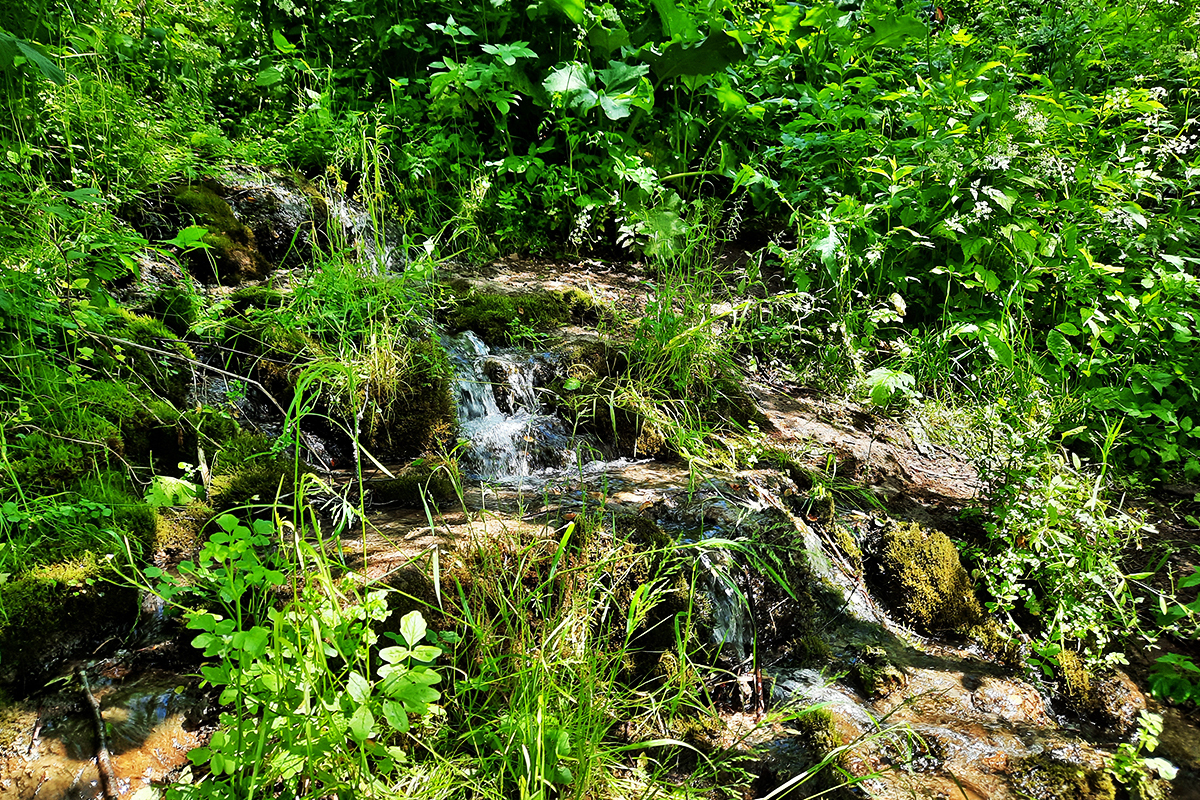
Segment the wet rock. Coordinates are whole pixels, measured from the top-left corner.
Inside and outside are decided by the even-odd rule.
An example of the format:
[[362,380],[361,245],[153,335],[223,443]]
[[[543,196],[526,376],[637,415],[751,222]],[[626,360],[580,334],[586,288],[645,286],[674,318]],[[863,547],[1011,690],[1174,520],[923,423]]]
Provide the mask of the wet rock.
[[1147,708],[1146,698],[1129,676],[1123,672],[1118,671],[1097,685],[1094,692],[1096,702],[1095,712],[1100,722],[1123,737],[1136,729],[1139,714]]
[[1013,681],[988,676],[983,678],[979,686],[971,694],[971,705],[979,712],[997,717],[1010,723],[1043,725],[1047,723],[1048,719],[1044,702],[1040,694],[1031,686]]
[[1021,760],[1010,773],[1010,780],[1014,789],[1021,795],[1036,800],[1113,800],[1116,790],[1111,777],[1101,769],[1081,763],[1077,763],[1046,755],[1041,755]]
[[873,698],[884,698],[904,688],[907,684],[907,675],[892,662],[886,650],[875,646],[863,646],[856,649],[851,658],[851,674],[866,697]]
[[297,175],[275,174],[245,168],[230,171],[222,177],[223,194],[237,218],[253,235],[253,241],[264,258],[275,267],[293,268],[306,264],[325,244],[330,212],[328,202],[320,192]]

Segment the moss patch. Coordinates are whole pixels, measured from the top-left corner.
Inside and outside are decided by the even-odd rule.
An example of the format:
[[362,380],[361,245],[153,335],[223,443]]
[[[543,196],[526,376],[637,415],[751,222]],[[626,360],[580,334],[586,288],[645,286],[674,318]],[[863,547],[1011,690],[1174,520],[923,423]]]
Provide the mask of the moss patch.
[[91,638],[103,637],[109,623],[122,618],[131,618],[137,614],[137,594],[135,590],[115,585],[117,578],[105,561],[91,553],[67,562],[36,567],[19,577],[0,584],[0,604],[5,614],[0,616],[0,650],[4,655],[4,668],[15,668],[22,677],[41,675],[46,668],[55,637],[69,630]]
[[1089,769],[1083,766],[1064,762],[1049,756],[1041,755],[1023,760],[1010,772],[1010,781],[1013,787],[1021,796],[1037,800],[1114,800],[1116,793],[1115,787],[1110,776],[1102,771]]
[[271,440],[260,434],[238,433],[219,450],[213,462],[209,500],[215,510],[225,510],[252,502],[273,502],[278,495],[291,493],[294,489],[295,469],[288,458],[272,450]]
[[542,291],[516,295],[485,293],[461,287],[452,287],[453,306],[445,316],[447,325],[455,331],[472,330],[488,343],[510,344],[524,333],[543,331],[574,321],[582,321],[594,312],[595,305],[590,295],[573,288],[560,292]]
[[409,457],[437,452],[452,439],[457,423],[456,411],[450,389],[450,366],[447,356],[433,340],[415,340],[408,343],[407,366],[390,387],[373,383],[374,411],[364,425],[366,445],[377,457],[382,454],[398,457]]
[[373,481],[369,483],[372,501],[416,508],[423,508],[422,496],[435,501],[443,501],[455,498],[461,482],[461,475],[456,462],[433,458],[415,461],[396,473],[396,478],[383,481]]
[[1058,671],[1060,679],[1059,695],[1072,707],[1081,712],[1087,712],[1096,708],[1097,700],[1092,684],[1091,676],[1076,653],[1070,650],[1064,650],[1057,655]]
[[244,281],[265,277],[272,267],[257,248],[253,232],[238,220],[229,204],[217,192],[215,186],[207,183],[190,183],[170,189],[170,195],[179,209],[192,218],[195,224],[206,226],[209,231],[202,240],[209,247],[188,254],[190,271],[202,282],[235,285]]
[[887,603],[897,610],[904,621],[928,633],[952,631],[963,633],[984,620],[983,611],[976,597],[968,574],[961,564],[958,551],[949,538],[939,531],[924,528],[915,523],[895,524],[885,532],[869,554],[866,573],[869,580]]
[[205,525],[214,515],[212,507],[203,502],[194,502],[180,508],[168,508],[159,510],[155,515],[155,538],[154,542],[156,549],[186,557],[196,552],[203,543],[202,531]]

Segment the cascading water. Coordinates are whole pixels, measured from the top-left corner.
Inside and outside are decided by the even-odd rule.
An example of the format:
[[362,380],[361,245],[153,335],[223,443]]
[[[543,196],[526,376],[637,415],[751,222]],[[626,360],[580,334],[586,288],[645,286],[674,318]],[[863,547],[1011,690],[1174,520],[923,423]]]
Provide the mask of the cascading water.
[[476,476],[493,479],[519,478],[571,467],[578,463],[579,440],[572,436],[561,417],[544,412],[537,388],[555,376],[559,364],[554,356],[515,350],[493,352],[471,331],[446,339],[446,349],[455,367],[456,399],[460,429],[470,444],[464,460]]

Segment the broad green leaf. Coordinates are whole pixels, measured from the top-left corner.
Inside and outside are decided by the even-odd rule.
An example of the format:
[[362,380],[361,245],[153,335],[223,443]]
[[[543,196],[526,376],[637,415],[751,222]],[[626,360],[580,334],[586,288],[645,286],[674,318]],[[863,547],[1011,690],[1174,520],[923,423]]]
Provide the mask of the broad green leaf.
[[371,736],[375,723],[374,717],[368,706],[364,705],[359,705],[351,716],[349,722],[349,730],[352,737],[357,741],[361,743]]
[[990,356],[997,362],[1008,369],[1013,369],[1014,357],[1011,347],[998,336],[990,333],[985,333],[985,338],[986,346]]
[[156,508],[177,507],[186,505],[200,496],[203,490],[201,485],[168,476],[154,476],[144,498],[147,504]]
[[872,32],[864,36],[857,42],[858,46],[867,49],[877,47],[900,47],[910,38],[923,38],[929,35],[929,29],[915,17],[910,15],[898,16],[894,13],[890,13],[884,16],[871,19]]
[[632,99],[628,97],[617,96],[615,97],[603,92],[599,93],[599,106],[607,118],[614,121],[628,117],[632,112],[633,104]]
[[347,692],[353,700],[360,704],[365,704],[370,695],[371,689],[369,681],[361,674],[356,671],[351,672],[347,680]]
[[0,64],[0,70],[12,66],[14,59],[14,49],[34,65],[42,77],[59,86],[65,85],[67,78],[66,73],[45,55],[40,45],[13,36],[4,31],[0,30]]
[[547,0],[548,4],[569,18],[575,25],[582,25],[586,17],[586,6],[583,0]]
[[[645,54],[657,79],[661,81],[676,77],[706,78],[717,74],[732,64],[742,60],[746,57],[741,45],[721,29],[706,37],[699,45],[688,46],[678,43],[672,44],[663,51],[661,55]],[[693,82],[690,88],[694,92],[698,84]]]
[[272,30],[272,40],[274,45],[281,53],[288,54],[295,52],[296,46],[290,43],[278,29]]
[[415,646],[425,637],[427,630],[427,625],[423,617],[419,611],[414,610],[405,615],[401,620],[400,633],[402,637],[408,644],[410,648]]
[[624,93],[637,86],[641,78],[647,75],[650,68],[647,64],[632,65],[617,61],[609,61],[607,68],[597,70],[596,74],[610,93]]
[[687,42],[694,42],[701,38],[696,25],[687,11],[673,0],[652,0],[653,5],[659,16],[665,38]]
[[826,267],[830,268],[836,265],[836,258],[841,241],[834,226],[829,226],[826,235],[814,243],[814,247]]
[[261,70],[255,80],[255,85],[261,87],[268,87],[280,83],[283,79],[283,72],[279,69],[273,66]]
[[396,730],[402,733],[409,731],[409,725],[408,714],[402,703],[394,700],[384,700],[382,705],[384,717],[391,726]]
[[1047,336],[1047,347],[1056,360],[1063,366],[1067,366],[1074,363],[1075,359],[1074,349],[1063,333],[1058,330],[1052,330]]

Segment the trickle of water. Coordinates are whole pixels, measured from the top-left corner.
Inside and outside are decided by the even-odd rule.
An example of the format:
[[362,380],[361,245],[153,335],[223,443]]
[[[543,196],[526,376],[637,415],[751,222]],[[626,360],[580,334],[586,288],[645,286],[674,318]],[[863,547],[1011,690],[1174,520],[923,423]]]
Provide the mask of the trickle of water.
[[578,464],[577,440],[570,435],[563,420],[553,414],[544,413],[537,391],[539,381],[553,376],[555,368],[552,357],[514,350],[493,353],[472,331],[445,339],[446,350],[455,368],[455,396],[460,427],[470,446],[464,460],[479,477],[495,479],[529,476],[541,471],[567,468]]

